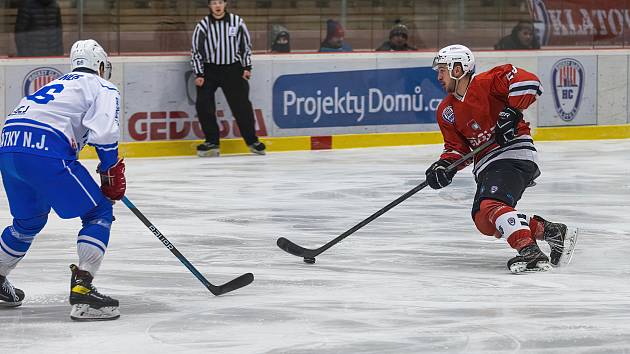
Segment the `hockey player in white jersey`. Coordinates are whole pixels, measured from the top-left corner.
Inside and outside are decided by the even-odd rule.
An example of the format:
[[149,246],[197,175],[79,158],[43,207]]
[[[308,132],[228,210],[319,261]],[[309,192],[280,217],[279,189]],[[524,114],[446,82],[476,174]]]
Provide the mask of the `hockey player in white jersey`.
[[[123,160],[118,158],[120,96],[117,87],[108,81],[111,73],[111,65],[103,48],[95,40],[79,40],[72,46],[70,55],[72,71],[47,84],[36,92],[23,98],[7,118],[0,137],[0,169],[13,220],[13,224],[5,228],[0,237],[0,307],[21,306],[25,293],[11,284],[6,278],[27,252],[36,236],[45,226],[51,208],[63,219],[80,217],[83,223],[77,238],[78,265],[71,265],[70,315],[73,320],[111,320],[119,317],[119,301],[99,293],[91,283],[99,268],[108,244],[113,215],[112,201],[124,197],[126,186]],[[100,188],[86,169],[78,160],[78,154],[86,144],[95,147],[100,161],[97,170],[101,180]]]

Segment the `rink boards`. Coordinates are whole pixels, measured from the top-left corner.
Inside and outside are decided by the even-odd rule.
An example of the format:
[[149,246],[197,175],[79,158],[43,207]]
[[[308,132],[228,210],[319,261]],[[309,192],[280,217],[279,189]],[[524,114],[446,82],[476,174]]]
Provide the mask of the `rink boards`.
[[[430,67],[434,52],[396,53],[371,53],[328,54],[255,55],[250,95],[254,110],[258,136],[264,136],[270,151],[307,150],[440,143],[441,139],[435,119],[435,111],[444,94]],[[477,72],[505,63],[536,73],[540,77],[545,92],[535,104],[526,111],[525,117],[536,128],[534,137],[540,140],[614,138],[628,138],[628,117],[629,50],[564,50],[560,51],[512,52],[484,51],[477,52]],[[203,136],[196,116],[194,104],[196,93],[188,55],[169,56],[112,57],[114,68],[112,81],[119,87],[122,99],[121,140],[128,156],[169,156],[194,154],[194,147]],[[40,58],[36,59],[0,59],[0,107],[7,115],[21,97],[31,93],[70,69],[66,58]],[[247,152],[225,99],[219,89],[217,96],[217,117],[221,133],[223,154]]]
[[[362,148],[390,146],[398,146],[442,143],[442,137],[440,132],[412,132],[408,133],[384,133],[362,134],[350,134],[327,136],[268,137],[260,138],[267,145],[268,151],[277,152],[284,151]],[[534,138],[538,141],[611,139],[623,139],[630,138],[630,125],[611,125],[607,126],[587,126],[538,128],[534,130]],[[122,143],[120,150],[122,155],[128,157],[150,157],[195,155],[195,146],[202,141],[178,140],[180,141],[162,141],[143,143]],[[222,139],[221,148],[221,154],[233,154],[250,153],[241,138]],[[81,158],[97,158],[96,152],[89,146],[81,153]]]

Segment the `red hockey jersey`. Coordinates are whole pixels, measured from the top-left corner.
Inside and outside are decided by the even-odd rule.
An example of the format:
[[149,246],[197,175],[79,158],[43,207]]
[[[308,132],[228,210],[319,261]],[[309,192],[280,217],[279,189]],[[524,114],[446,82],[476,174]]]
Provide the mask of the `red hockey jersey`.
[[[437,120],[444,139],[444,150],[440,158],[455,161],[492,138],[499,113],[506,105],[523,110],[530,106],[542,93],[543,89],[537,76],[520,68],[516,68],[510,63],[473,76],[465,94],[461,100],[450,94],[443,99],[437,110]],[[518,137],[501,149],[496,143],[476,155],[473,173],[477,174],[491,162],[500,159],[518,159],[536,161],[536,151],[530,134],[529,123],[521,121],[518,126]]]

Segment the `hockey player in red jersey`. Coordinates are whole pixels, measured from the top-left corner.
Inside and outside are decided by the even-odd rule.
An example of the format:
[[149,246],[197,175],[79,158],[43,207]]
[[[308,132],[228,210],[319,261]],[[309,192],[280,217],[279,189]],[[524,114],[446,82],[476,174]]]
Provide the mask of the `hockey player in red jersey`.
[[[514,273],[526,271],[545,271],[551,269],[551,264],[558,265],[562,258],[565,263],[572,252],[577,230],[568,232],[566,225],[547,221],[536,215],[529,217],[514,208],[524,192],[540,174],[536,161],[536,151],[530,132],[529,123],[524,122],[522,111],[530,106],[544,91],[536,75],[509,64],[498,66],[486,72],[475,74],[475,60],[472,52],[464,45],[451,45],[440,50],[434,60],[433,67],[437,72],[438,80],[447,93],[437,110],[437,121],[444,139],[444,149],[439,159],[426,170],[426,177],[430,188],[439,189],[449,185],[458,169],[447,172],[448,166],[475,148],[492,139],[494,143],[475,156],[473,171],[477,185],[472,211],[472,217],[477,228],[483,234],[505,239],[519,254],[508,261],[508,268]],[[535,240],[546,240],[551,248],[550,260],[540,249]],[[571,238],[571,245],[565,246],[565,239]]]

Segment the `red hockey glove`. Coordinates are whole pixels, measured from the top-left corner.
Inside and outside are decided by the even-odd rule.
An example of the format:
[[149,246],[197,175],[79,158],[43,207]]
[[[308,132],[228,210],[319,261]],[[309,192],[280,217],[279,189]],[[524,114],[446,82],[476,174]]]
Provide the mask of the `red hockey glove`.
[[125,165],[123,159],[119,159],[118,162],[106,171],[100,171],[100,168],[96,168],[101,177],[101,191],[109,200],[119,200],[123,198],[126,190],[126,181],[124,173],[125,171]]
[[515,139],[517,135],[517,128],[519,121],[523,118],[523,114],[517,109],[507,106],[499,113],[499,117],[495,129],[495,140],[498,145],[502,147],[506,145],[511,141]]
[[447,186],[451,183],[453,178],[457,172],[457,169],[454,169],[449,172],[447,172],[446,168],[451,165],[452,161],[441,159],[434,163],[427,169],[425,173],[427,182],[430,187],[434,189],[440,189]]

